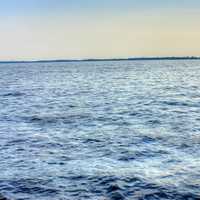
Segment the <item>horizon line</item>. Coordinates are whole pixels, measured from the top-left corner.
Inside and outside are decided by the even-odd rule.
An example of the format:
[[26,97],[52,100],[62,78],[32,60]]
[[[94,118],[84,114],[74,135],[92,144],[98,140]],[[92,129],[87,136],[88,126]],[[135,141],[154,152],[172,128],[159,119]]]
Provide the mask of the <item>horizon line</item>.
[[200,56],[161,56],[155,57],[157,56],[153,56],[151,57],[138,57],[120,58],[97,58],[79,59],[47,59],[29,60],[0,60],[0,64],[7,63],[40,63],[57,62],[86,62],[109,61],[131,61],[153,60],[200,60]]

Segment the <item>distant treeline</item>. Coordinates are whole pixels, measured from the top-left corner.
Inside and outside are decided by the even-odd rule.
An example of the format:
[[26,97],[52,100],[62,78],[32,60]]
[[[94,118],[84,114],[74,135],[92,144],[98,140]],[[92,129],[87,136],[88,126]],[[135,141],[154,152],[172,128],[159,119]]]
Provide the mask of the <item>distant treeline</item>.
[[125,58],[121,58],[103,59],[104,58],[100,59],[69,59],[51,60],[41,60],[23,61],[0,61],[0,63],[41,63],[58,62],[88,62],[105,61],[132,61],[152,60],[200,60],[200,57],[190,56],[186,57],[141,57]]

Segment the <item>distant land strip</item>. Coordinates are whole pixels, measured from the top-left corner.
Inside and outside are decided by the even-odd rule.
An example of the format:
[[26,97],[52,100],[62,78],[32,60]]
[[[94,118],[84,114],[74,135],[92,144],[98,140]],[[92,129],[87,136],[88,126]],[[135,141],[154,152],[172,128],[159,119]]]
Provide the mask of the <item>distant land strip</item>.
[[200,60],[200,57],[190,56],[186,57],[142,57],[124,58],[111,58],[106,59],[102,58],[98,59],[64,59],[46,60],[33,60],[25,61],[21,60],[11,61],[0,61],[0,64],[4,63],[42,63],[59,62],[57,63],[66,62],[88,62],[111,61],[133,61],[156,60]]

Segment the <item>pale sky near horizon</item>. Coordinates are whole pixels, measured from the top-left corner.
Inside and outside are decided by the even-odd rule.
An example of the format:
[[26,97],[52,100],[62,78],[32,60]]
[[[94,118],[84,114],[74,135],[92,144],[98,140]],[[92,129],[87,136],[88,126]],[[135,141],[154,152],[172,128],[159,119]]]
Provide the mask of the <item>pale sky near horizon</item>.
[[8,0],[0,0],[0,60],[66,59],[89,58],[109,58],[151,56],[200,56],[200,28],[199,24],[200,16],[200,0],[103,0],[99,1],[91,0]]

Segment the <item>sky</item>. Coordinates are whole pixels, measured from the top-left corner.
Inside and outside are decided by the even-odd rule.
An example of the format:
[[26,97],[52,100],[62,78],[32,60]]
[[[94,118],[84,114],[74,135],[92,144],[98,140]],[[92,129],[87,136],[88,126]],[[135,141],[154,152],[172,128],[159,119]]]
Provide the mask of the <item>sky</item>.
[[200,16],[200,0],[97,0],[5,0],[7,1],[0,0],[0,60],[27,60],[50,59],[73,59],[96,58],[115,58],[161,56],[200,56],[200,28],[199,24]]

